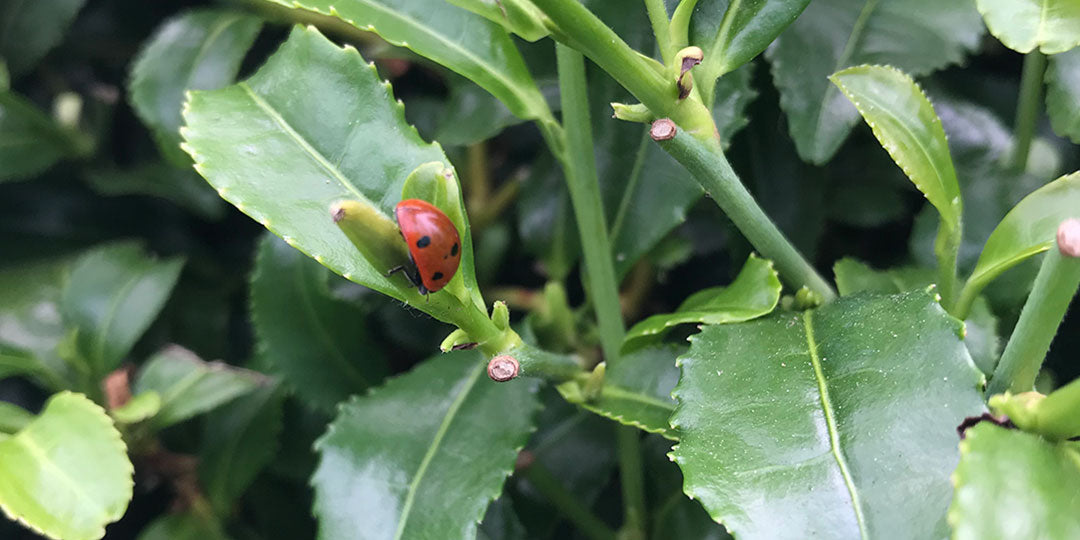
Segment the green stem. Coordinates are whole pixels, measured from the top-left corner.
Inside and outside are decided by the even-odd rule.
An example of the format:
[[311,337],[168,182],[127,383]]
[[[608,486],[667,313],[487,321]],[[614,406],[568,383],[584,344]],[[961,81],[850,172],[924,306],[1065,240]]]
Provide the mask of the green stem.
[[540,378],[554,382],[559,383],[574,379],[577,376],[584,373],[581,364],[575,356],[559,354],[540,349],[527,344],[522,344],[506,353],[518,360],[520,368],[520,375]]
[[573,523],[581,533],[592,540],[615,540],[617,534],[609,526],[589,511],[587,506],[566,489],[557,478],[539,463],[533,462],[524,471],[524,477],[550,502],[554,505],[559,512]]
[[670,24],[665,5],[664,0],[644,0],[649,18],[658,47],[665,62],[671,61],[676,51],[672,46]]
[[720,149],[703,143],[679,129],[672,139],[658,141],[659,145],[690,171],[706,191],[762,256],[772,260],[785,280],[797,289],[804,285],[827,301],[834,299],[836,294],[828,282],[823,279],[773,223],[742,184]]
[[1027,162],[1039,115],[1044,73],[1046,66],[1046,57],[1040,52],[1036,50],[1026,54],[1023,65],[1021,84],[1014,126],[1015,145],[1010,159],[1010,168],[1015,171],[1022,171],[1026,169]]
[[1069,384],[1052,392],[1037,404],[1035,414],[1038,424],[1039,432],[1048,436],[1060,439],[1065,439],[1080,436],[1080,379],[1076,379]]
[[[1035,379],[1056,332],[1080,283],[1080,257],[1065,255],[1056,245],[1046,255],[1012,335],[1008,342],[987,389],[987,395],[994,395],[1009,390],[1015,394],[1032,390]],[[1071,226],[1076,238],[1080,238],[1080,221],[1069,220],[1061,227],[1062,231]],[[1059,230],[1059,239],[1063,236]]]
[[643,539],[646,528],[646,519],[647,515],[643,472],[643,463],[639,439],[640,433],[638,429],[631,426],[617,425],[617,450],[620,467],[620,478],[625,511],[624,522],[624,530],[627,538],[634,538]]
[[672,16],[670,25],[672,38],[672,47],[677,51],[689,45],[689,24],[693,11],[697,4],[697,0],[682,0],[675,9]]
[[959,220],[954,224],[949,224],[943,221],[939,225],[935,246],[935,254],[938,261],[939,283],[939,293],[942,299],[942,305],[955,309],[954,301],[957,284],[957,274],[956,270],[959,248],[962,240],[961,225]]

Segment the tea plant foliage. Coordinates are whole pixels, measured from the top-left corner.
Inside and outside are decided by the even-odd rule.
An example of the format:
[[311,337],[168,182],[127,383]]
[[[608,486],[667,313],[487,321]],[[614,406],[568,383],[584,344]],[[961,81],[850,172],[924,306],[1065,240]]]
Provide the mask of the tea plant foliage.
[[977,0],[977,5],[991,33],[1008,47],[1022,53],[1027,53],[1037,49],[1046,54],[1054,54],[1066,51],[1080,44],[1080,6],[1067,0]]

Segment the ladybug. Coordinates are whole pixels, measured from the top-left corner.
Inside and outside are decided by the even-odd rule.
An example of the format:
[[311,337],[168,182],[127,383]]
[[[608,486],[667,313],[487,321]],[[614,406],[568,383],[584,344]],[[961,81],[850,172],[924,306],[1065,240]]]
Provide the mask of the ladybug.
[[402,235],[408,247],[411,265],[394,267],[387,274],[391,275],[400,271],[423,295],[440,290],[449,282],[456,272],[460,263],[461,251],[459,234],[452,221],[440,209],[425,201],[417,199],[406,199],[398,203],[395,208],[395,215]]

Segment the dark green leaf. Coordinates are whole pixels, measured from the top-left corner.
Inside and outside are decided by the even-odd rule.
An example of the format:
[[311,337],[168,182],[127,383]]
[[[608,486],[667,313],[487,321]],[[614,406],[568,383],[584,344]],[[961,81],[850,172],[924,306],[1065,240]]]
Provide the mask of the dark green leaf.
[[1046,75],[1047,88],[1046,101],[1046,111],[1050,119],[1053,129],[1058,135],[1069,138],[1075,143],[1080,144],[1080,50],[1073,50],[1068,52],[1057,54],[1049,58],[1049,65]]
[[991,33],[1008,47],[1018,52],[1027,53],[1037,48],[1044,54],[1054,54],[1064,52],[1080,44],[1080,5],[1071,0],[976,0],[977,7]]
[[[330,217],[330,205],[343,199],[356,201],[389,220],[395,204],[401,200],[403,184],[411,171],[424,163],[448,161],[438,146],[425,143],[403,120],[402,106],[394,101],[389,85],[379,80],[373,66],[367,65],[354,49],[342,50],[311,28],[295,28],[283,46],[248,80],[220,90],[191,92],[185,112],[185,147],[196,160],[196,169],[217,189],[220,195],[289,243],[344,277],[415,306],[442,320],[450,320],[462,308],[458,297],[437,293],[426,299],[399,277],[388,277],[366,259]],[[475,292],[471,236],[465,222],[460,268],[449,287],[461,284]]]
[[525,529],[518,518],[508,497],[504,495],[495,501],[489,506],[485,515],[479,526],[477,537],[480,540],[523,540],[527,539]]
[[672,444],[670,440],[648,437],[643,441],[642,446],[645,462],[646,477],[650,482],[647,486],[652,509],[649,521],[652,531],[651,538],[670,538],[684,540],[732,540],[723,527],[712,519],[699,502],[689,498],[682,492],[683,478],[677,465],[671,462],[669,455]]
[[649,433],[658,433],[669,439],[677,440],[678,434],[668,426],[668,420],[675,406],[671,392],[678,380],[679,373],[675,363],[675,358],[685,351],[685,347],[672,345],[645,348],[620,356],[618,363],[606,368],[604,382],[599,395],[594,398],[586,395],[583,382],[571,381],[557,387],[565,399],[595,413],[623,424],[637,427]]
[[88,373],[100,378],[112,370],[123,360],[137,340],[154,320],[168,298],[179,276],[184,260],[179,258],[158,260],[149,255],[137,243],[129,242],[94,249],[81,256],[74,264],[63,292],[61,307],[65,327],[75,331],[75,353],[81,362],[85,362]]
[[955,428],[963,418],[985,410],[978,387],[982,379],[960,340],[960,323],[948,316],[927,291],[890,296],[861,295],[839,299],[815,311],[782,314],[742,324],[709,326],[692,339],[691,351],[679,360],[683,373],[674,394],[680,404],[670,422],[682,434],[672,456],[685,474],[685,490],[737,536],[778,538],[833,537],[888,537],[901,530],[915,538],[940,538],[948,535],[945,514],[951,495],[949,476],[958,459]]
[[251,282],[251,316],[261,354],[297,393],[306,402],[326,412],[333,412],[335,405],[377,383],[388,373],[385,357],[372,341],[364,313],[353,304],[333,298],[328,289],[328,279],[339,279],[323,267],[274,236],[268,234],[260,241]]
[[406,375],[394,379],[364,397],[355,398],[340,409],[339,416],[316,445],[322,460],[312,479],[316,492],[314,511],[320,522],[320,536],[326,538],[472,538],[489,502],[499,495],[504,480],[512,471],[516,456],[534,425],[536,381],[522,379],[496,384],[486,377],[483,360],[476,351],[448,353],[425,362]]
[[0,4],[0,26],[3,30],[0,34],[0,57],[6,61],[12,76],[17,77],[31,68],[51,49],[61,41],[66,30],[84,4],[86,0],[13,0]]
[[690,33],[690,44],[702,47],[704,54],[703,62],[693,70],[695,82],[701,90],[705,104],[713,104],[713,91],[716,79],[749,62],[766,48],[786,27],[792,23],[807,6],[810,0],[701,0],[697,4],[691,20]]
[[523,181],[517,204],[518,228],[522,237],[524,249],[539,259],[540,271],[550,279],[560,281],[567,277],[580,255],[580,240],[576,232],[576,227],[563,174],[551,156],[539,158],[532,168],[530,176]]
[[257,474],[276,456],[283,427],[282,410],[285,395],[278,384],[268,384],[221,407],[207,415],[203,428],[202,446],[199,452],[199,475],[205,494],[219,515],[227,515],[230,506],[249,486]]
[[504,104],[475,84],[459,76],[451,76],[448,81],[449,87],[449,95],[437,123],[434,139],[447,146],[464,145],[472,144],[493,137],[505,128],[523,121],[513,115]]
[[169,514],[159,517],[146,526],[139,536],[137,540],[228,540],[220,525],[207,516],[189,510],[181,513]]
[[681,324],[693,323],[718,324],[746,321],[768,314],[776,307],[780,296],[781,286],[778,276],[771,263],[752,254],[737,277],[729,285],[705,289],[692,295],[683,302],[674,313],[654,315],[636,324],[627,332],[624,349],[637,347],[642,343],[654,341],[669,328]]
[[220,88],[232,82],[244,57],[261,28],[261,20],[257,17],[239,12],[215,9],[205,9],[187,12],[167,20],[157,29],[140,53],[132,69],[129,87],[130,100],[134,110],[153,133],[163,156],[178,167],[189,167],[190,159],[180,148],[181,137],[178,130],[182,124],[181,108],[188,90],[210,90]]
[[107,169],[91,170],[86,173],[86,180],[94,190],[101,194],[113,196],[128,195],[147,195],[164,199],[184,208],[207,220],[218,220],[225,216],[225,205],[216,192],[197,174],[189,169],[178,169],[162,163],[152,163],[128,169]]
[[766,54],[771,62],[774,81],[781,93],[781,106],[788,115],[790,132],[803,159],[818,164],[828,161],[835,153],[859,118],[857,112],[827,80],[827,76],[846,67],[867,63],[889,64],[918,77],[959,61],[978,45],[983,28],[979,15],[970,2],[941,2],[937,0],[816,0],[810,4],[799,18],[777,40]]
[[50,118],[28,101],[11,91],[0,91],[0,164],[0,182],[28,178],[44,171],[61,159],[77,154],[76,144],[72,135],[53,122]]
[[1035,435],[983,422],[967,430],[965,440],[960,443],[961,459],[954,475],[956,490],[949,512],[949,522],[953,529],[953,538],[960,540],[985,540],[1029,538],[1067,539],[1080,537],[1080,523],[1076,511],[1080,501],[1080,451],[1066,443],[1054,443]]
[[516,115],[523,119],[550,118],[551,114],[543,97],[532,78],[519,52],[505,30],[495,23],[441,0],[424,0],[405,2],[393,0],[270,0],[291,8],[295,7],[341,18],[360,29],[374,31],[391,44],[407,47],[418,54],[450,69],[476,83],[501,100]]
[[133,492],[133,467],[127,456],[124,442],[105,411],[81,394],[62,392],[49,399],[40,415],[15,435],[0,441],[0,506],[6,515],[49,537],[67,540],[91,540],[101,538],[105,533],[105,525],[117,520],[124,514]]
[[154,429],[160,429],[208,411],[267,384],[266,378],[258,373],[230,366],[220,362],[205,362],[186,349],[173,345],[154,355],[140,370],[132,391],[137,394],[152,391],[158,393],[161,399],[161,410],[149,421]]
[[65,334],[60,313],[60,301],[62,286],[71,266],[71,259],[56,259],[21,266],[0,271],[0,360],[0,377],[23,373],[32,374],[42,383],[53,390],[59,390],[69,385],[70,367],[59,357],[57,348]]

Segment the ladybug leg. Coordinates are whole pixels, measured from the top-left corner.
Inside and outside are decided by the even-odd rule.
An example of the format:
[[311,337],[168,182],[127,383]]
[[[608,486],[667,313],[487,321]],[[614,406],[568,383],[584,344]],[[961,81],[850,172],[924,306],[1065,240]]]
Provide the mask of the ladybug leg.
[[420,279],[418,270],[414,271],[410,271],[410,269],[404,265],[399,265],[389,270],[386,275],[389,277],[399,272],[403,274],[410,284],[418,288],[420,294],[427,295],[429,291],[425,288]]

